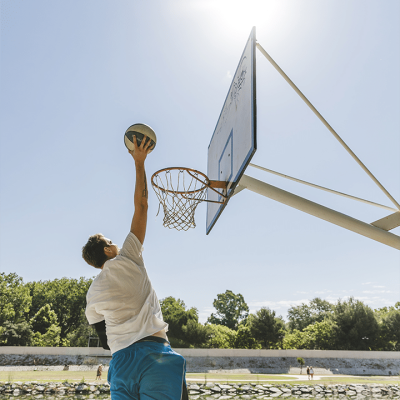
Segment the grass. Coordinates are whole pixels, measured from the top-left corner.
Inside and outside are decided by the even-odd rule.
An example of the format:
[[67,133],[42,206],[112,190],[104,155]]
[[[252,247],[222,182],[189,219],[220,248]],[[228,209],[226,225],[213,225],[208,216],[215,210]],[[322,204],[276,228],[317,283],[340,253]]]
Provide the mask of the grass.
[[292,385],[297,384],[306,385],[323,384],[321,385],[340,384],[400,384],[400,377],[396,376],[390,377],[374,376],[358,377],[360,376],[351,377],[339,376],[325,377],[320,380],[299,380],[295,377],[290,375],[254,374],[214,374],[188,373],[186,376],[189,382],[209,382],[234,383],[249,382],[274,385],[279,384],[287,384]]
[[191,380],[196,379],[203,382],[206,378],[207,381],[222,381],[220,382],[233,381],[237,382],[244,381],[251,381],[253,382],[269,380],[289,380],[298,381],[295,377],[290,378],[290,375],[285,376],[269,374],[239,374],[207,373],[208,374],[201,373],[187,373],[186,378]]
[[[187,379],[191,382],[211,382],[230,383],[251,382],[265,384],[300,384],[304,385],[317,384],[327,385],[332,384],[400,384],[400,376],[389,377],[373,376],[360,377],[358,376],[354,377],[334,376],[312,381],[304,380],[299,380],[295,377],[290,375],[254,374],[231,374],[211,373],[207,374],[201,373],[187,373]],[[15,382],[20,381],[57,382],[65,382],[66,380],[71,383],[84,382],[89,383],[94,382],[96,377],[96,370],[91,371],[0,371],[0,382],[11,381]],[[102,376],[101,383],[105,383],[107,376],[106,370]]]
[[[65,382],[67,379],[69,383],[76,382],[90,382],[95,381],[96,375],[96,370],[90,371],[41,371],[12,371],[12,382],[21,381],[56,382]],[[4,382],[9,380],[10,371],[0,371],[0,381]],[[99,382],[105,383],[107,376],[106,372],[102,374],[102,380]]]

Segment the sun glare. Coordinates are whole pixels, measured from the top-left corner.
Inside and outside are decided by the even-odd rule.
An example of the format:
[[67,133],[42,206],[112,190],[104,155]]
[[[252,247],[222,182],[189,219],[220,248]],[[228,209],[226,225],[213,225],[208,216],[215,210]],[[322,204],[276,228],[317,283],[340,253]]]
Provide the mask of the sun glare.
[[221,0],[205,1],[203,0],[195,3],[199,10],[207,13],[207,19],[217,25],[221,32],[225,33],[229,32],[232,36],[238,35],[243,36],[243,31],[249,32],[253,26],[256,26],[258,31],[262,32],[267,35],[279,35],[282,29],[288,29],[289,19],[292,14],[289,9],[288,2],[280,0],[251,0],[246,2],[233,0]]

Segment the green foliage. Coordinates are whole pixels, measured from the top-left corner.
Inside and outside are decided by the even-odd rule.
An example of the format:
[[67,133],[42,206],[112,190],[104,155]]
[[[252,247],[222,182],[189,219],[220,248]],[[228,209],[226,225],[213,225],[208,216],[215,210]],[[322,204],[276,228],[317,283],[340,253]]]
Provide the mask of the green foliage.
[[51,308],[49,304],[47,304],[42,307],[39,310],[33,317],[30,321],[33,331],[38,333],[45,334],[52,325],[58,325],[57,317],[55,313]]
[[39,332],[34,333],[34,335],[32,341],[32,346],[48,347],[60,346],[60,335],[61,329],[59,326],[55,325],[51,325],[44,334],[43,334]]
[[9,346],[29,346],[32,340],[33,334],[30,324],[25,321],[14,323],[10,321],[6,321],[0,329],[0,345]]
[[[365,350],[400,351],[400,301],[392,307],[384,307],[373,311],[362,302],[351,298],[345,302],[340,300],[334,305],[317,297],[308,303],[289,309],[289,331],[286,331],[284,321],[268,308],[262,308],[254,314],[248,315],[249,309],[242,295],[228,290],[222,294],[218,294],[213,303],[217,313],[211,315],[206,325],[199,323],[197,308],[187,309],[183,300],[167,297],[160,302],[164,318],[169,325],[168,336],[173,347],[239,348],[254,349],[259,348]],[[96,331],[88,325],[85,314],[86,294],[93,279],[72,279],[64,278],[51,281],[24,283],[20,277],[14,273],[0,273],[0,346],[67,346],[86,347],[90,336],[97,336]]]
[[60,344],[60,337],[61,329],[58,324],[57,317],[54,311],[51,309],[49,304],[47,304],[42,307],[39,310],[30,321],[31,328],[34,332],[31,345],[44,347],[59,346]]
[[210,348],[235,348],[236,333],[237,332],[227,327],[222,325],[208,324],[207,326],[209,330],[209,337],[206,343],[205,347]]
[[234,343],[234,347],[236,348],[247,349],[261,349],[262,347],[252,335],[251,332],[250,327],[244,324],[240,324],[237,331],[236,330],[236,335]]
[[207,341],[210,334],[208,327],[201,324],[194,320],[189,320],[186,325],[182,325],[182,329],[185,339],[186,343],[193,347],[200,347],[204,346]]
[[86,294],[93,279],[86,279],[82,277],[79,280],[70,278],[66,278],[56,279],[52,281],[42,281],[27,283],[32,299],[32,306],[29,312],[29,317],[33,318],[36,313],[44,306],[48,304],[55,313],[57,317],[58,323],[61,329],[60,334],[60,344],[66,340],[68,335],[76,330],[81,322],[81,311],[86,307]]
[[297,360],[297,361],[299,364],[301,369],[300,373],[302,373],[302,369],[305,364],[305,362],[303,358],[302,357],[298,357]]
[[324,320],[334,309],[334,305],[325,300],[319,298],[315,298],[308,304],[304,304],[304,303],[299,306],[289,308],[288,312],[289,326],[289,330],[297,330],[301,331],[310,325],[316,322],[320,322]]
[[287,332],[285,336],[283,339],[283,349],[304,349],[303,344],[303,333],[300,331],[296,329],[295,328],[292,332],[288,333]]
[[76,329],[68,334],[67,337],[68,346],[75,347],[88,347],[88,337],[99,337],[95,329],[89,325],[85,315],[85,311],[82,307],[80,318],[80,321]]
[[375,311],[375,315],[379,325],[380,329],[380,335],[378,347],[379,350],[388,351],[400,351],[400,302],[397,302],[394,307],[386,307],[376,310]]
[[331,322],[327,320],[326,321],[316,322],[306,327],[303,331],[303,344],[304,348],[308,349],[323,350],[330,350],[334,341],[334,328]]
[[253,337],[261,344],[263,348],[268,349],[273,348],[277,348],[281,342],[285,334],[284,329],[284,323],[281,317],[275,317],[275,312],[265,307],[263,307],[255,313],[250,316],[248,322],[250,328],[250,332]]
[[248,315],[249,309],[243,297],[240,293],[236,295],[230,290],[226,290],[226,292],[221,294],[217,294],[217,299],[214,300],[213,305],[216,310],[217,310],[216,314],[212,313],[208,320],[210,324],[222,325],[227,327],[231,329],[237,330],[240,322],[246,320]]
[[331,349],[344,350],[374,350],[378,347],[379,341],[379,326],[373,311],[361,301],[351,298],[347,301],[343,301],[339,300],[335,307],[331,318],[333,329],[333,335],[336,341],[332,344]]
[[198,313],[196,308],[191,308],[187,311],[185,304],[182,300],[170,296],[160,301],[161,308],[164,320],[169,324],[168,331],[168,335],[170,339],[177,339],[183,346],[188,347],[183,343],[188,342],[187,337],[191,337],[197,342],[202,336],[201,328],[198,323]]
[[20,323],[24,318],[24,314],[29,312],[32,300],[29,291],[23,283],[22,278],[14,273],[7,274],[3,273],[0,273],[0,326],[4,326],[4,322],[8,321],[14,323]]

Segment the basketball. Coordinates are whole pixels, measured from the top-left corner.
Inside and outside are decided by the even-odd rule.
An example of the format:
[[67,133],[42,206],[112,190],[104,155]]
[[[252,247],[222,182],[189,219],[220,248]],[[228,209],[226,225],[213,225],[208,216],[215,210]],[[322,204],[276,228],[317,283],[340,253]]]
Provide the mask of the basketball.
[[133,137],[136,135],[137,145],[140,146],[144,136],[147,136],[151,141],[151,148],[150,152],[155,149],[157,139],[154,130],[149,126],[145,124],[139,123],[130,126],[126,131],[124,137],[124,141],[125,145],[130,151],[134,151],[134,146]]

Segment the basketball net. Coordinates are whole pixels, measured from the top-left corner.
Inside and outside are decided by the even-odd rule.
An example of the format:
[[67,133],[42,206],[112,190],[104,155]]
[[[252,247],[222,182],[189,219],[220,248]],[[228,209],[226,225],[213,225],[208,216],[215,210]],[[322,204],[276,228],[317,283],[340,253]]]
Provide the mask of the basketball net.
[[194,216],[197,207],[200,202],[206,201],[207,189],[210,185],[210,181],[206,175],[198,171],[188,168],[172,167],[160,170],[153,174],[151,178],[151,183],[160,203],[163,208],[164,214],[163,223],[164,227],[172,228],[186,231],[190,228],[196,227]]

